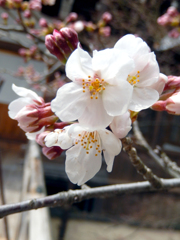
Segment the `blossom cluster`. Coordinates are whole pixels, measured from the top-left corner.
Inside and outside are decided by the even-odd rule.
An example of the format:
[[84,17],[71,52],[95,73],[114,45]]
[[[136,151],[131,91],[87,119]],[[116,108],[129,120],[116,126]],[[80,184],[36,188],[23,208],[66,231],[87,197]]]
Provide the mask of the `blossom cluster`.
[[[98,172],[101,167],[103,156],[106,163],[108,172],[112,171],[114,157],[120,153],[122,146],[120,139],[124,138],[131,129],[132,117],[142,110],[150,107],[158,101],[161,94],[167,81],[167,77],[160,73],[158,64],[155,55],[141,38],[128,34],[120,39],[113,48],[105,49],[100,51],[94,50],[92,57],[87,52],[82,49],[80,44],[77,44],[77,48],[69,55],[65,67],[66,76],[72,81],[65,84],[58,89],[56,96],[51,102],[51,104],[45,102],[30,90],[19,88],[13,85],[13,90],[22,97],[9,104],[9,113],[10,117],[18,120],[20,127],[27,132],[29,138],[36,138],[36,141],[44,148],[43,152],[51,158],[53,158],[60,154],[62,150],[66,150],[66,161],[65,166],[66,172],[71,182],[81,185],[90,179]],[[55,32],[54,40],[57,47],[57,33]]]
[[180,14],[177,9],[173,6],[172,6],[168,8],[166,13],[161,16],[157,19],[157,23],[160,25],[165,26],[169,26],[174,28],[167,34],[171,37],[174,38],[178,38],[180,35],[180,31],[179,26],[180,28],[180,23],[179,18],[180,20]]

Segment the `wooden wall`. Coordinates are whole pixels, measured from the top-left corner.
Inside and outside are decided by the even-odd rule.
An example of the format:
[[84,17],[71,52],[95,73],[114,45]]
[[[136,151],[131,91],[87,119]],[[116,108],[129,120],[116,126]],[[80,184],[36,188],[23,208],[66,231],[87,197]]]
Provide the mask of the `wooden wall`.
[[0,103],[0,141],[9,141],[13,142],[26,143],[27,141],[27,139],[25,135],[24,131],[19,128],[18,125],[17,121],[12,119],[8,116],[8,106],[9,105]]

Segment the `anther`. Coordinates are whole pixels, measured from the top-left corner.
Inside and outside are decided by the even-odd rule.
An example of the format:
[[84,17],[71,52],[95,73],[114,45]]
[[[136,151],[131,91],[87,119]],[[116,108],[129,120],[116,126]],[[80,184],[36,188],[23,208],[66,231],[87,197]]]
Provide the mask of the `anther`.
[[90,74],[88,77],[89,78],[91,78]]
[[95,154],[96,157],[98,154]]
[[86,152],[86,154],[89,154],[89,152]]
[[96,98],[97,99],[98,99],[97,95]]
[[93,99],[93,96],[89,97],[92,99]]
[[82,91],[85,92],[85,90]]

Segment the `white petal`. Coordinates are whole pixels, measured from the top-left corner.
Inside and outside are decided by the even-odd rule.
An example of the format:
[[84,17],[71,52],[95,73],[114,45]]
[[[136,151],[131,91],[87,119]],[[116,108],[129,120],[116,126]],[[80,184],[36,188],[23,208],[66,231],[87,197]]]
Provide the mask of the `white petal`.
[[74,146],[67,151],[66,152],[66,162],[65,164],[66,172],[71,182],[75,184],[81,185],[85,183],[85,182],[89,180],[100,170],[102,162],[101,159],[101,154],[98,154],[98,156],[95,156],[95,150],[89,151],[89,154],[86,153],[86,150],[83,149],[80,144]]
[[87,99],[89,98],[90,100],[90,93],[88,92],[83,93],[82,86],[78,84],[74,83],[68,83],[64,85],[57,91],[57,93],[56,97],[51,103],[51,107],[53,112],[63,121],[73,121],[79,118],[84,110],[87,104]]
[[27,105],[32,104],[33,102],[31,98],[25,98],[21,97],[23,98],[19,98],[11,102],[8,107],[9,111],[8,113],[10,118],[14,119],[20,110]]
[[36,139],[36,135],[40,134],[40,133],[44,132],[45,128],[46,127],[41,127],[43,128],[38,131],[33,133],[28,133],[30,132],[25,133],[26,137],[30,140],[35,140]]
[[150,48],[148,46],[142,39],[131,34],[128,34],[123,37],[115,44],[114,48],[117,49],[121,49],[125,50],[128,54],[130,56],[134,58],[135,58],[140,55],[146,54],[146,53],[150,52]]
[[163,92],[166,82],[167,84],[168,79],[169,78],[165,75],[161,73],[160,72],[158,81],[153,84],[150,86],[151,88],[156,90],[157,92],[158,90],[159,95]]
[[104,107],[109,115],[114,116],[120,115],[126,112],[128,108],[128,106],[132,96],[133,88],[127,81],[122,81],[122,83],[116,86],[108,85],[104,91],[102,95]]
[[113,118],[112,116],[109,116],[104,108],[101,97],[100,95],[98,99],[91,99],[89,98],[87,105],[87,106],[83,112],[83,113],[79,119],[78,119],[80,124],[84,127],[87,127],[92,130],[91,131],[99,129],[105,128],[109,125]]
[[154,104],[159,98],[159,94],[156,90],[149,88],[142,88],[134,87],[134,89],[132,99],[130,103],[129,108],[130,110],[135,111],[137,112],[148,108]]
[[66,68],[65,69],[67,77],[73,81],[85,78],[86,80],[88,76],[88,75],[92,75],[92,60],[89,54],[78,46],[78,47],[70,56],[66,64]]
[[42,102],[41,98],[33,91],[22,87],[19,87],[14,84],[12,86],[13,91],[18,95],[22,97],[29,97],[27,98],[38,100],[36,101]]
[[125,80],[126,79],[128,74],[130,73],[134,66],[133,63],[134,63],[132,59],[128,57],[127,53],[124,53],[126,52],[115,49],[106,49],[98,52],[96,51],[94,55],[92,60],[93,70],[101,75],[100,77],[104,79],[107,81],[116,77],[120,77]]
[[136,66],[136,70],[139,71],[140,71],[139,76],[140,76],[139,79],[138,87],[141,87],[150,86],[154,83],[158,81],[159,77],[159,67],[155,57],[154,53],[151,53],[144,55],[138,58],[137,57]]
[[63,149],[67,149],[71,147],[73,144],[72,138],[69,137],[68,131],[65,130],[61,132],[58,136],[58,142],[59,146]]
[[112,170],[114,159],[114,157],[120,153],[122,146],[121,141],[111,132],[107,130],[100,130],[98,131],[102,142],[102,147],[105,160],[105,161],[107,165],[107,171],[109,172],[113,171]]
[[111,124],[110,123],[110,127],[113,132],[117,137],[121,139],[122,138],[126,137],[126,136],[131,129],[132,128],[131,125],[130,113],[128,112],[125,113],[125,114],[118,116],[114,117],[114,118]]
[[58,141],[58,134],[59,136],[58,132],[50,132],[45,138],[45,144],[47,147],[58,146],[59,146]]

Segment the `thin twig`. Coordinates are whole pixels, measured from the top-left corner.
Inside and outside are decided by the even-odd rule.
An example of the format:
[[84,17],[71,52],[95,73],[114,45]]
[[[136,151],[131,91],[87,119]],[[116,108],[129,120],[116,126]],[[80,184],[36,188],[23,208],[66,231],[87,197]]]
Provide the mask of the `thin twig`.
[[[0,153],[0,182],[1,198],[2,204],[5,205],[5,201],[4,190],[4,186],[2,172],[2,165],[1,150]],[[9,240],[9,233],[8,229],[9,230],[8,226],[7,217],[5,217],[4,220],[5,231],[6,239]]]
[[[145,182],[140,182],[124,184],[120,184],[108,186],[99,187],[80,190],[70,190],[66,192],[61,192],[54,195],[49,196],[41,198],[25,201],[13,204],[3,205],[5,206],[0,206],[0,219],[8,215],[12,214],[26,211],[46,207],[50,207],[61,206],[65,204],[71,204],[83,201],[84,200],[92,198],[105,198],[119,195],[124,194],[137,193],[153,191],[158,191],[147,181],[143,181]],[[166,190],[171,188],[180,187],[180,179],[160,179],[162,183],[162,189]]]
[[127,152],[130,159],[132,163],[137,170],[143,177],[145,179],[149,181],[153,187],[158,189],[162,187],[162,184],[160,178],[159,178],[154,174],[153,174],[152,170],[145,165],[137,154],[136,150],[132,145],[133,142],[132,141],[129,137],[125,137],[127,138],[122,139],[123,147],[123,149]]
[[169,175],[173,177],[178,178],[180,177],[180,174],[176,171],[175,171],[172,169],[168,167],[167,166],[164,162],[162,158],[158,156],[147,142],[141,132],[139,128],[138,123],[136,120],[133,124],[133,129],[136,140],[137,138],[138,144],[139,144],[145,148],[150,156],[154,159],[156,163],[162,167],[168,174],[169,172]]
[[11,25],[13,26],[4,26],[0,25],[0,30],[5,31],[9,31],[20,32],[20,33],[24,32],[23,28],[22,27]]

